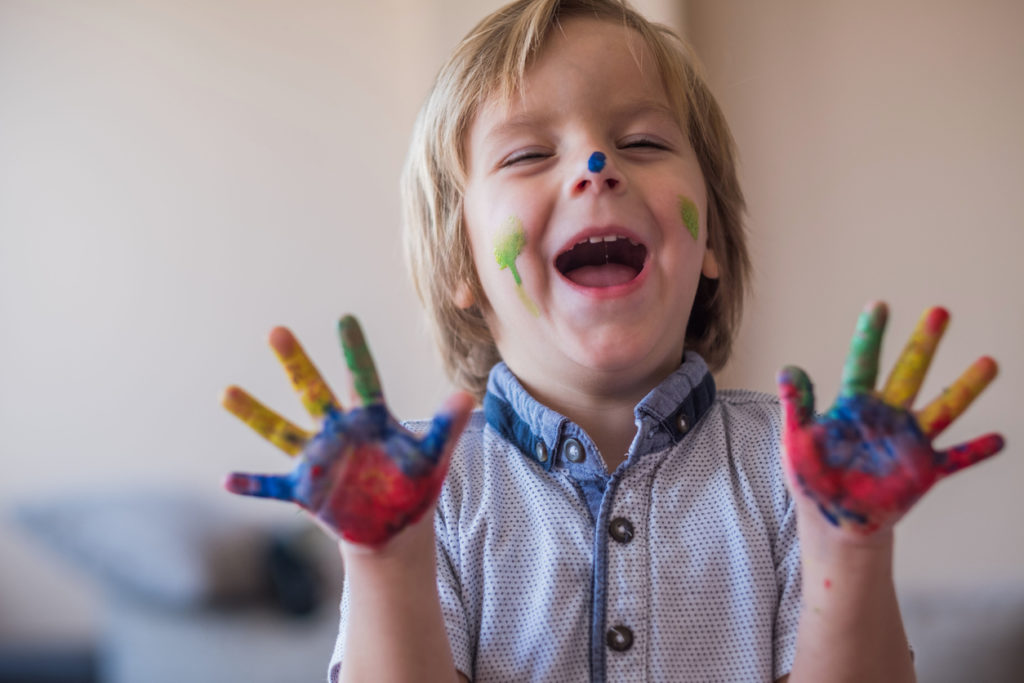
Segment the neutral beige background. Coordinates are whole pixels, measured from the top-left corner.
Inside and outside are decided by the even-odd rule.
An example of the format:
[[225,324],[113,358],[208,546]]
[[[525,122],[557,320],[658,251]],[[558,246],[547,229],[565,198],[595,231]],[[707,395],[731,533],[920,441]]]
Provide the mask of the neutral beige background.
[[[375,3],[127,0],[64,1],[0,0],[0,495],[4,507],[22,500],[54,500],[65,492],[145,486],[188,487],[218,498],[220,477],[230,469],[280,471],[287,463],[218,408],[217,394],[236,381],[298,421],[302,413],[262,338],[274,323],[287,323],[300,335],[331,381],[343,381],[332,322],[344,311],[359,313],[373,346],[393,408],[399,416],[426,416],[447,391],[399,260],[397,180],[414,113],[446,51],[496,2],[388,0]],[[925,392],[931,395],[981,351],[1001,358],[1004,376],[951,432],[949,441],[999,427],[1011,444],[1001,458],[940,486],[901,525],[897,575],[902,583],[1008,580],[1024,578],[1021,434],[1012,388],[1021,374],[1022,280],[1016,265],[1024,246],[1016,196],[1023,183],[1024,53],[1017,35],[1024,13],[1016,2],[820,3],[693,2],[687,8],[665,1],[643,4],[656,17],[688,25],[740,144],[757,278],[737,354],[721,383],[771,390],[775,368],[798,361],[818,380],[821,396],[831,396],[855,313],[868,297],[886,297],[894,310],[888,361],[924,306],[939,301],[954,310],[954,322]],[[88,635],[94,626],[97,599],[86,584],[0,522],[0,642]],[[290,514],[267,503],[265,515]]]
[[975,406],[937,441],[946,446],[998,428],[1010,444],[1000,457],[938,485],[898,527],[896,570],[901,584],[1024,581],[1024,498],[1019,491],[1024,478],[1019,383],[1024,373],[1021,351],[1024,338],[1024,225],[1018,203],[1024,183],[1024,42],[1024,4],[1012,0],[975,2],[943,0],[755,3],[727,0],[689,3],[690,31],[740,147],[757,277],[737,352],[722,382],[772,391],[775,370],[788,362],[802,365],[816,382],[820,410],[826,409],[836,390],[849,336],[863,302],[878,297],[891,303],[890,327],[882,363],[887,372],[924,307],[939,303],[954,315],[920,396],[928,401],[979,355],[987,352],[1001,361],[1001,375]]

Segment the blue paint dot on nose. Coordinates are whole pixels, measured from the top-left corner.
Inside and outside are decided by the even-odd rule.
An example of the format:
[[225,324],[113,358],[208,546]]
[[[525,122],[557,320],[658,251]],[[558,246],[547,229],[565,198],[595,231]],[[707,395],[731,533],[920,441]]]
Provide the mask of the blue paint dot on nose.
[[605,166],[606,158],[605,154],[596,150],[590,157],[588,161],[588,168],[590,172],[597,173],[601,172]]

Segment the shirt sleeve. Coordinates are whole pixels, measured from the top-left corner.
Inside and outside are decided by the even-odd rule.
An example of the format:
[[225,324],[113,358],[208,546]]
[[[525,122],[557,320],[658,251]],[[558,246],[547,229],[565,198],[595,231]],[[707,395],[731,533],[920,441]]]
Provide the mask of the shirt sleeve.
[[795,504],[791,496],[786,495],[788,503],[780,527],[774,554],[779,600],[774,629],[774,668],[773,679],[777,680],[791,671],[794,659],[801,602],[802,586],[800,552],[796,529],[796,517]]
[[333,653],[330,662],[328,672],[328,683],[338,683],[340,672],[344,641],[346,632],[350,598],[349,583],[346,577],[343,583],[342,595],[340,605],[340,619],[338,633]]
[[474,654],[469,621],[464,603],[458,569],[458,561],[459,555],[457,542],[452,542],[445,519],[445,501],[443,496],[435,516],[435,523],[437,574],[437,585],[442,614],[456,669],[472,681]]

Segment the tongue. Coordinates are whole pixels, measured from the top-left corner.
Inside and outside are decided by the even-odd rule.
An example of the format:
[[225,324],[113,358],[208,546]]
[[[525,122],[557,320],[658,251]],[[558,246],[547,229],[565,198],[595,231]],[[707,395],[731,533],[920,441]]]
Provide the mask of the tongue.
[[566,273],[566,277],[578,285],[590,287],[609,287],[624,284],[635,278],[639,272],[633,268],[624,264],[609,263],[604,265],[594,266],[583,266]]

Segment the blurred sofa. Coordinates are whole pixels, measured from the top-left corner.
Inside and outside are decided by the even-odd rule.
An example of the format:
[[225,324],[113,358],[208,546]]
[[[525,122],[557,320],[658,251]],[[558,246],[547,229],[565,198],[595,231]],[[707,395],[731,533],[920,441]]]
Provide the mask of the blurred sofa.
[[[233,500],[217,504],[189,494],[162,492],[126,494],[110,492],[17,507],[19,525],[63,560],[92,578],[104,595],[102,625],[93,651],[64,653],[63,667],[42,653],[0,653],[0,683],[198,683],[242,680],[252,683],[324,680],[336,635],[342,570],[335,544],[299,513],[282,512],[258,519],[246,514],[268,508],[255,502]],[[899,598],[921,683],[1018,683],[1024,681],[1024,579],[1002,586],[899,588]]]
[[198,683],[242,680],[252,683],[324,680],[337,632],[342,565],[334,543],[301,515],[283,506],[260,516],[260,503],[233,498],[219,502],[188,493],[164,491],[128,493],[109,491],[44,502],[36,501],[14,507],[17,525],[47,549],[51,556],[85,574],[100,593],[102,607],[94,644],[69,650],[64,646],[0,649],[0,683]]

